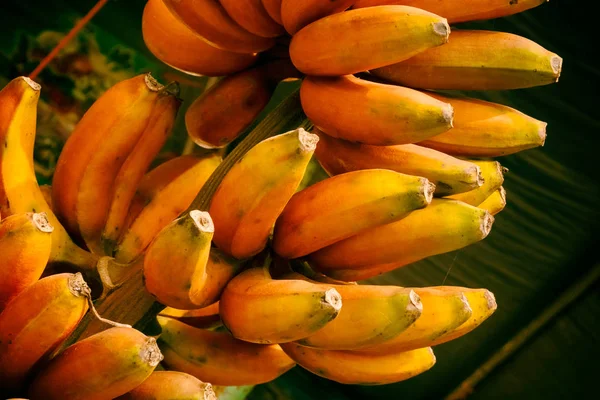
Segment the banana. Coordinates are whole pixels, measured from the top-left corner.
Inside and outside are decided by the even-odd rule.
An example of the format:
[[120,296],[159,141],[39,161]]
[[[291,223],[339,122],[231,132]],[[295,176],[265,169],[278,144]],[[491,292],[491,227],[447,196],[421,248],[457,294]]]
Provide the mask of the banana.
[[484,181],[483,185],[475,189],[470,191],[449,196],[447,198],[461,201],[470,205],[477,206],[483,202],[503,184],[504,180],[504,173],[508,170],[502,166],[498,161],[489,161],[471,160],[472,163],[476,164],[480,167]]
[[245,271],[233,278],[226,287],[220,299],[219,310],[224,326],[238,339],[250,342],[266,344],[289,342],[307,337],[325,326],[337,317],[342,307],[342,300],[337,290],[330,286],[310,283],[302,280],[273,280],[267,268],[256,267]]
[[50,209],[53,209],[52,198],[52,190],[51,185],[45,184],[47,185],[40,185],[39,187],[46,202]]
[[244,29],[258,36],[270,38],[282,35],[285,31],[282,26],[270,17],[268,12],[264,7],[261,0],[248,0],[244,1],[234,0],[219,0],[220,3],[232,19],[240,25]]
[[425,209],[415,211],[403,219],[389,224],[373,228],[311,254],[310,260],[316,269],[336,279],[355,281],[369,278],[412,263],[424,258],[462,248],[485,238],[490,232],[494,219],[489,212],[456,200],[435,199]]
[[175,399],[186,400],[216,400],[217,398],[211,384],[203,382],[188,374],[174,371],[154,371],[143,383],[128,393],[114,400],[171,400]]
[[481,203],[477,206],[490,212],[490,214],[495,215],[504,209],[506,205],[506,190],[501,186]]
[[170,135],[174,124],[176,115],[181,102],[177,97],[179,88],[176,83],[169,92],[158,99],[149,119],[148,124],[131,153],[126,159],[117,174],[112,185],[112,199],[107,214],[101,238],[102,247],[105,254],[112,254],[118,239],[123,230],[130,204],[135,194],[138,185],[154,159]]
[[302,106],[307,117],[321,130],[331,136],[350,141],[373,145],[384,146],[419,142],[449,130],[453,123],[453,110],[452,106],[425,94],[411,89],[368,81],[351,76],[333,78],[307,77],[303,80],[300,91]]
[[206,267],[206,274],[207,278],[202,290],[195,298],[195,302],[201,307],[205,307],[218,301],[227,284],[233,277],[239,273],[244,263],[224,253],[218,249],[213,247],[210,251],[209,258]]
[[221,49],[238,53],[254,53],[263,51],[273,46],[275,42],[273,38],[267,38],[258,36],[244,29],[235,22],[227,13],[223,6],[218,1],[210,0],[163,0],[167,7],[173,12],[176,17],[209,44]]
[[162,329],[162,333],[159,340],[159,345],[165,356],[164,363],[168,368],[190,374],[203,381],[218,385],[234,386],[259,384],[271,381],[294,367],[295,363],[284,353],[279,345],[261,345],[238,340],[231,336],[228,332],[220,331],[211,331],[192,327],[174,319],[158,316],[158,321]]
[[271,18],[281,25],[283,25],[282,17],[281,14],[281,10],[282,0],[262,0],[262,4]]
[[176,69],[192,75],[219,76],[228,75],[242,70],[257,62],[257,53],[244,54],[226,51],[210,45],[174,16],[172,12],[168,9],[163,0],[148,0],[144,8],[142,19],[142,32],[144,41],[149,50],[162,62]]
[[[343,306],[338,316],[323,328],[312,335],[298,341],[303,346],[336,350],[352,350],[370,346],[385,342],[399,335],[418,320],[423,311],[419,297],[413,290],[394,286],[362,285],[339,285],[332,285],[341,294],[343,301]],[[284,279],[304,280],[318,284],[298,273],[285,274]]]
[[52,247],[52,233],[54,229],[49,223],[45,213],[27,213],[11,215],[0,222],[0,252],[2,259],[0,263],[0,314],[8,302],[40,278],[48,262]]
[[276,253],[286,258],[298,258],[369,229],[396,221],[405,217],[412,211],[426,207],[431,201],[435,186],[424,178],[401,174],[393,171],[381,169],[370,169],[350,172],[325,179],[295,194],[290,200],[276,222],[273,238],[273,248]]
[[453,155],[472,157],[496,157],[511,154],[528,149],[544,145],[546,137],[546,129],[547,123],[537,120],[507,106],[470,98],[450,97],[431,92],[426,92],[431,96],[452,106],[454,110],[453,129],[429,138],[418,144]]
[[377,385],[388,384],[402,381],[413,377],[430,369],[436,363],[436,358],[431,348],[425,348],[404,352],[396,352],[372,355],[359,352],[333,350],[315,349],[301,346],[295,343],[287,343],[280,345],[286,353],[303,368],[318,376],[344,384]]
[[[196,301],[198,297],[203,300],[202,291],[207,281],[206,266],[208,261],[211,243],[214,231],[214,225],[209,213],[193,210],[187,214],[173,221],[159,233],[149,246],[144,256],[143,268],[145,289],[164,305],[181,309],[193,309],[203,306]],[[180,248],[177,252],[172,251],[176,247]]]
[[55,228],[52,234],[52,248],[49,261],[53,263],[66,263],[86,271],[93,270],[97,261],[96,257],[78,247],[72,240],[46,201],[37,181],[33,163],[33,151],[36,129],[37,107],[41,87],[27,77],[18,77],[10,82],[0,93],[0,183],[3,187],[0,191],[0,198],[3,202],[0,207],[3,218],[13,214],[46,212],[49,223]]
[[49,276],[38,281],[26,289],[7,306],[0,315],[0,390],[15,390],[21,388],[35,365],[49,354],[69,336],[86,313],[88,306],[88,296],[92,293],[80,274],[63,273]]
[[438,0],[356,0],[352,9],[384,5],[405,5],[420,8],[429,11],[447,18],[449,23],[455,23],[478,20],[491,19],[516,14],[535,7],[549,0],[520,0],[516,1],[496,0],[446,0],[442,1]]
[[[308,164],[317,145],[318,137],[300,128],[295,130],[263,140],[251,149],[232,167],[218,187],[212,199],[209,211],[213,217],[217,228],[213,242],[223,251],[239,259],[247,258],[257,254],[264,249],[275,222],[303,179]],[[240,182],[249,182],[241,187]]]
[[405,61],[369,71],[374,75],[403,86],[427,89],[491,90],[503,90],[533,87],[557,82],[561,72],[562,58],[528,39],[514,34],[500,32],[477,30],[455,30],[446,45],[427,50]]
[[[352,74],[400,62],[428,49],[445,44],[448,40],[450,30],[446,19],[426,11],[411,7],[399,6],[381,6],[343,12],[325,17],[314,22],[294,35],[290,44],[290,57],[295,66],[302,72],[308,75],[334,76]],[[282,18],[284,9],[282,2]]]
[[219,313],[219,303],[218,301],[208,306],[200,309],[192,310],[181,310],[169,307],[167,307],[158,314],[162,316],[176,319],[190,326],[203,329],[214,329],[222,326]]
[[290,35],[294,35],[305,26],[326,16],[342,12],[351,6],[355,0],[328,1],[314,0],[282,0],[280,10],[282,22],[286,30]]
[[315,153],[316,157],[323,168],[330,176],[357,170],[378,168],[391,170],[405,174],[419,176],[426,178],[436,185],[435,195],[441,196],[473,190],[483,184],[483,179],[479,166],[467,161],[458,159],[441,152],[411,144],[391,146],[374,146],[350,142],[332,137],[314,128],[312,132],[319,136],[320,140]]
[[222,160],[218,155],[212,155],[205,158],[199,158],[191,156],[182,156],[165,162],[148,173],[142,180],[138,188],[138,194],[133,200],[130,209],[130,216],[125,224],[126,228],[114,252],[114,256],[117,261],[125,263],[131,262],[145,250],[155,236],[167,225],[188,208],[201,188]]
[[412,350],[434,345],[436,339],[440,338],[455,330],[469,319],[474,314],[465,295],[459,291],[450,291],[439,288],[425,287],[427,288],[411,288],[421,298],[423,310],[420,318],[412,325],[395,337],[381,344],[358,350],[370,354],[385,354]]

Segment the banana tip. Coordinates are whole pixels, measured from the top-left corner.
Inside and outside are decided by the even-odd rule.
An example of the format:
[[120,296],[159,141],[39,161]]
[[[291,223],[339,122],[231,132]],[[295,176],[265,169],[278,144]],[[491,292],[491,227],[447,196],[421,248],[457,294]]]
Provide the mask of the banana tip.
[[561,74],[562,68],[563,60],[560,56],[556,55],[554,55],[550,60],[551,67],[555,75],[555,82],[558,82],[559,79]]
[[408,306],[409,311],[414,312],[417,316],[417,317],[421,315],[423,310],[423,307],[422,302],[420,297],[415,291],[411,290],[409,294],[409,298],[410,302]]
[[301,151],[306,152],[313,152],[316,148],[319,141],[319,136],[315,134],[307,132],[304,128],[298,128],[298,137]]
[[23,77],[23,80],[35,91],[40,91],[41,89],[41,85],[31,79],[32,78],[27,77]]
[[204,391],[203,400],[217,400],[217,397],[213,387],[212,384],[208,383],[204,383],[203,389]]
[[496,310],[497,308],[497,303],[494,294],[488,290],[486,290],[484,296],[487,302],[487,306],[489,310]]
[[477,183],[476,181],[478,187],[482,186],[485,182],[485,179],[483,175],[480,167],[476,165],[477,181]]
[[450,104],[446,104],[448,105],[443,109],[442,114],[443,121],[445,122],[450,129],[453,128],[454,109]]
[[446,19],[442,19],[444,20],[432,23],[432,26],[434,33],[443,38],[443,43],[447,43],[450,33],[450,27]]
[[340,294],[336,289],[332,288],[326,290],[323,301],[328,305],[334,309],[336,313],[340,311],[342,306],[342,298]]
[[81,273],[77,272],[77,273],[71,275],[68,280],[67,284],[70,291],[74,296],[79,297],[84,296],[89,297],[91,294],[91,290],[83,278]]
[[427,204],[431,203],[436,188],[435,184],[427,180],[427,181],[424,187],[424,196]]
[[499,189],[498,188],[501,199],[502,205],[504,207],[506,204],[506,191],[504,187],[502,186]]
[[156,340],[152,337],[148,337],[145,343],[142,347],[139,354],[142,361],[146,363],[152,367],[156,367],[163,359],[164,357],[161,352],[157,344]]
[[31,217],[33,223],[38,230],[45,233],[51,233],[54,231],[54,227],[49,222],[47,214],[44,212],[40,212],[42,213],[33,213]]
[[480,227],[484,238],[488,236],[492,228],[493,224],[495,220],[491,213],[487,212],[486,210]]
[[539,145],[543,147],[545,144],[546,139],[547,137],[547,133],[546,131],[547,127],[547,123],[543,122],[542,122],[538,131],[539,141],[540,139]]
[[192,210],[189,214],[196,226],[201,232],[205,232],[212,233],[214,232],[214,224],[212,219],[209,213],[204,211],[196,210]]
[[151,74],[152,73],[148,73],[144,76],[144,80],[147,87],[150,91],[156,92],[161,90],[165,87],[157,81]]

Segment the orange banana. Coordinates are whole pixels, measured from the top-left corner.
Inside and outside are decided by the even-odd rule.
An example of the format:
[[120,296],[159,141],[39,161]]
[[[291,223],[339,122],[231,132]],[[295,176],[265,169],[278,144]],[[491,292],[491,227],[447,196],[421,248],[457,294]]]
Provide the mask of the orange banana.
[[192,30],[210,44],[218,48],[238,53],[254,53],[266,50],[275,44],[274,39],[261,37],[249,32],[241,27],[229,16],[224,8],[218,1],[210,0],[163,0],[167,6],[175,15],[180,20]]
[[331,136],[354,142],[383,146],[418,142],[447,131],[452,127],[453,113],[452,106],[425,94],[411,89],[368,81],[351,76],[332,78],[306,77],[302,83],[300,93],[303,110],[314,125]]
[[130,391],[144,382],[150,375],[163,358],[154,338],[148,337],[133,328],[115,327],[93,335],[70,346],[52,360],[35,379],[29,389],[31,400],[98,400],[113,399]]
[[262,4],[271,18],[281,25],[283,24],[281,13],[282,0],[262,0]]
[[160,347],[165,356],[164,363],[170,369],[188,373],[203,381],[218,385],[235,386],[261,384],[275,379],[296,365],[281,349],[279,345],[263,345],[245,342],[234,338],[228,332],[220,331],[211,331],[192,327],[174,319],[159,316],[158,321],[162,328],[162,333],[159,340]]
[[214,47],[205,41],[173,15],[162,0],[148,0],[145,6],[142,18],[142,32],[144,41],[149,50],[159,59],[166,64],[174,68],[193,75],[219,76],[226,75],[245,69],[255,62],[258,54],[244,54],[231,52]]
[[444,96],[433,92],[426,92],[431,96],[450,105],[454,108],[453,129],[429,138],[418,144],[450,154],[461,156],[482,157],[497,157],[544,145],[546,137],[546,123],[535,119],[509,107],[476,99]]
[[410,378],[428,370],[435,364],[436,358],[431,348],[425,348],[404,352],[394,352],[383,354],[366,354],[361,352],[315,349],[301,346],[295,343],[287,343],[281,345],[285,352],[302,367],[318,376],[344,384],[378,385],[399,382]]
[[176,399],[183,400],[216,400],[217,398],[211,384],[205,383],[190,375],[185,373],[173,371],[154,371],[143,383],[128,393],[114,400],[172,400]]
[[435,199],[425,209],[415,211],[403,219],[389,224],[373,228],[311,254],[310,258],[315,268],[328,275],[337,279],[355,281],[369,278],[409,264],[430,256],[444,253],[462,248],[485,238],[490,232],[494,219],[487,211],[456,200]]
[[158,314],[162,316],[176,319],[186,324],[197,328],[206,329],[213,329],[222,326],[219,313],[219,303],[218,301],[209,306],[195,310],[181,310],[169,307],[167,307]]
[[475,189],[483,184],[480,168],[476,165],[467,161],[458,159],[441,152],[411,144],[391,146],[374,146],[350,142],[332,137],[314,128],[312,132],[319,136],[320,140],[315,153],[320,164],[329,175],[335,175],[357,170],[379,168],[392,170],[405,174],[419,176],[426,178],[436,185],[435,195],[445,195],[464,192]]
[[244,29],[256,35],[263,37],[274,37],[282,35],[285,31],[282,26],[272,19],[260,0],[247,0],[243,1],[235,0],[219,0],[220,3],[232,19],[240,25]]
[[[318,137],[301,128],[263,140],[251,149],[234,165],[221,182],[214,195],[209,210],[217,228],[214,238],[215,244],[223,251],[237,258],[242,259],[255,255],[264,249],[276,220],[302,181],[308,164],[317,145]],[[248,182],[248,184],[240,186],[240,182]]]
[[454,30],[446,45],[424,51],[405,61],[371,70],[372,74],[403,86],[428,89],[489,90],[503,90],[533,87],[557,82],[561,72],[562,58],[530,40],[520,36],[508,33],[479,30]]
[[0,264],[0,314],[8,302],[40,278],[48,262],[52,247],[52,233],[54,229],[49,223],[45,213],[27,213],[11,215],[0,222],[0,253],[2,260]]
[[70,335],[85,314],[88,308],[88,297],[91,291],[79,273],[75,274],[64,273],[46,277],[38,281],[24,291],[11,302],[7,306],[0,315],[0,389],[13,390],[20,388],[28,377],[34,366],[51,352]]
[[503,184],[504,180],[504,174],[507,170],[497,161],[489,161],[471,160],[472,163],[476,164],[480,167],[484,181],[483,185],[475,189],[470,191],[449,196],[447,198],[461,201],[470,205],[477,206],[483,202]]
[[[428,49],[445,44],[448,40],[450,29],[444,18],[417,8],[401,6],[382,6],[349,11],[327,16],[312,23],[293,36],[290,46],[290,56],[295,66],[302,72],[308,75],[324,75],[331,76],[352,74],[400,62]],[[282,18],[284,8],[282,3]]]
[[404,218],[412,211],[426,207],[431,201],[435,186],[424,178],[401,174],[393,171],[381,169],[373,169],[350,172],[332,177],[315,184],[297,193],[293,196],[276,222],[273,238],[273,248],[276,253],[286,258],[295,258],[303,256],[369,229]]
[[501,186],[481,203],[477,206],[488,211],[493,215],[496,215],[504,209],[506,205],[506,190]]
[[311,23],[329,15],[342,12],[351,6],[355,0],[328,1],[316,0],[281,0],[280,10],[282,22],[287,32],[291,35],[295,34],[304,27]]

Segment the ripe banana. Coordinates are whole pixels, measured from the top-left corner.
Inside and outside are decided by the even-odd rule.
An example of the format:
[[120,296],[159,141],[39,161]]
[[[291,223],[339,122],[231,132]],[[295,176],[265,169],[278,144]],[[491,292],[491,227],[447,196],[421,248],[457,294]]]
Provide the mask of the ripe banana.
[[501,186],[481,203],[477,206],[488,211],[493,215],[497,214],[505,208],[506,204],[506,190]]
[[427,50],[405,61],[371,70],[374,75],[403,86],[427,89],[491,90],[503,90],[533,87],[557,82],[561,72],[562,58],[530,40],[520,36],[508,33],[478,30],[455,30],[446,45]]
[[142,18],[142,32],[144,41],[149,50],[160,60],[171,67],[192,75],[219,76],[228,75],[244,69],[256,62],[257,54],[243,54],[226,51],[210,45],[190,29],[182,22],[168,9],[163,0],[148,0],[145,6]]
[[3,219],[10,215],[30,212],[37,213],[46,212],[50,225],[54,227],[52,234],[52,250],[50,256],[50,263],[67,263],[84,270],[90,270],[94,268],[97,260],[94,256],[78,247],[71,239],[46,201],[37,181],[33,163],[33,150],[36,130],[37,104],[41,89],[39,85],[26,77],[18,77],[10,82],[0,93],[0,183],[3,187],[0,191],[0,198],[3,202],[0,206]]
[[282,35],[285,31],[281,25],[271,18],[260,0],[248,0],[244,1],[234,0],[219,0],[220,3],[232,19],[240,25],[244,29],[256,35],[269,38]]
[[420,92],[406,88],[362,80],[353,76],[344,76],[335,78],[307,77],[302,82],[300,93],[303,110],[309,119],[322,131],[333,137],[366,144],[384,146],[418,142],[447,131],[452,127],[453,111],[452,106]]
[[[215,192],[209,210],[218,228],[215,233],[214,242],[221,250],[239,259],[247,258],[257,254],[264,249],[276,220],[302,181],[308,164],[317,145],[318,137],[300,128],[295,130],[263,140],[247,152],[229,171]],[[240,182],[249,182],[241,187]]]
[[256,267],[245,271],[233,278],[226,287],[220,299],[219,310],[223,323],[235,338],[250,342],[267,344],[289,342],[307,337],[325,326],[337,317],[342,307],[342,300],[337,290],[329,285],[314,284],[301,280],[273,280],[267,268]]
[[474,314],[464,294],[459,291],[450,291],[438,288],[425,287],[427,288],[411,288],[421,298],[423,310],[420,318],[413,324],[394,338],[381,344],[359,350],[369,354],[386,354],[412,350],[434,345],[436,339],[440,338],[455,330],[469,319]]
[[447,198],[461,201],[470,205],[477,206],[487,199],[492,194],[504,183],[504,173],[508,170],[502,166],[498,161],[491,161],[469,160],[480,167],[484,181],[483,185],[475,189],[470,191],[449,196]]
[[282,22],[286,30],[290,35],[294,35],[305,26],[326,16],[342,12],[351,6],[355,0],[328,1],[314,0],[282,0],[280,10]]
[[[200,308],[204,299],[202,292],[207,280],[206,267],[208,260],[214,229],[213,221],[208,213],[197,210],[193,210],[188,214],[173,221],[159,233],[149,246],[144,256],[143,268],[145,289],[164,305],[181,309],[189,309]],[[177,247],[179,251],[172,251]]]
[[258,36],[244,29],[240,26],[229,16],[224,8],[218,1],[210,0],[163,0],[167,7],[174,13],[176,17],[186,25],[193,31],[211,45],[221,49],[238,53],[254,53],[263,51],[273,46],[275,42],[273,38],[267,38]]
[[431,92],[426,92],[431,96],[452,106],[454,110],[453,129],[429,138],[418,144],[453,155],[472,157],[497,157],[544,145],[546,137],[546,123],[535,119],[507,106],[470,98],[464,98],[446,96]]
[[402,381],[413,377],[430,369],[436,363],[436,358],[431,348],[425,348],[404,352],[396,352],[372,355],[359,352],[333,350],[315,349],[301,346],[295,343],[287,343],[280,345],[286,353],[303,368],[321,377],[344,384],[377,385],[388,384]]
[[[426,50],[447,43],[450,30],[446,19],[426,11],[411,7],[399,6],[382,6],[348,11],[327,16],[314,22],[293,36],[290,46],[290,56],[295,66],[302,72],[308,75],[322,75],[331,76],[352,74],[400,62]],[[284,9],[282,4],[282,18]]]
[[148,173],[142,180],[138,188],[138,196],[133,200],[130,209],[131,216],[125,226],[127,226],[114,253],[115,258],[118,262],[127,263],[132,261],[144,251],[156,235],[167,225],[187,209],[201,188],[222,160],[218,155],[212,155],[205,158],[199,158],[191,156],[182,156],[165,162]]
[[271,18],[281,25],[283,25],[282,17],[281,14],[281,10],[282,0],[262,0],[262,4]]
[[[394,286],[364,285],[339,285],[332,285],[341,294],[343,301],[343,306],[338,316],[323,328],[312,335],[298,341],[303,346],[333,350],[352,350],[367,347],[388,341],[407,329],[419,319],[423,309],[418,295],[413,290]],[[285,274],[284,279],[304,280],[325,286],[324,284],[309,279],[298,273]]]
[[167,307],[158,314],[161,316],[172,318],[182,322],[187,325],[203,329],[214,329],[222,326],[219,313],[219,303],[218,301],[208,306],[200,309],[192,310],[181,310]]
[[80,274],[63,273],[49,276],[37,281],[18,296],[0,313],[0,391],[7,390],[15,390],[21,388],[35,364],[49,354],[71,334],[85,314],[88,308],[88,297],[91,291]]
[[483,178],[479,167],[473,163],[455,158],[444,153],[423,147],[411,144],[391,146],[374,146],[350,142],[332,137],[314,128],[313,133],[317,134],[320,139],[315,154],[320,164],[329,175],[335,175],[357,170],[378,168],[391,170],[405,174],[419,176],[426,178],[436,185],[435,194],[440,196],[469,191],[483,185]]
[[173,371],[154,371],[143,383],[128,393],[114,400],[171,400],[175,399],[186,400],[216,400],[217,398],[211,384],[205,383],[190,375],[185,373]]
[[337,279],[352,281],[367,279],[431,256],[444,253],[462,248],[485,238],[490,232],[494,219],[489,212],[459,201],[444,199],[435,199],[425,209],[415,211],[403,219],[389,224],[373,228],[313,253],[310,257],[313,266],[327,275]]
[[52,360],[33,381],[29,391],[31,400],[99,400],[112,399],[122,395],[132,390],[146,380],[163,358],[154,338],[148,337],[133,328],[115,327],[88,337],[70,346]]
[[218,385],[234,386],[259,384],[273,380],[295,366],[294,362],[284,353],[279,345],[261,345],[238,340],[231,336],[228,332],[220,331],[211,331],[192,327],[174,319],[158,316],[158,321],[162,329],[162,333],[159,340],[160,347],[165,356],[164,363],[170,369],[187,373],[203,381]]
[[213,247],[210,251],[209,258],[206,267],[206,281],[202,290],[195,298],[195,302],[201,307],[205,307],[218,301],[227,284],[233,277],[239,273],[244,263],[224,253],[218,249]]
[[273,238],[273,248],[276,253],[286,258],[298,258],[369,229],[400,220],[413,211],[427,206],[431,201],[435,186],[424,178],[401,174],[393,171],[381,169],[370,169],[350,172],[332,177],[315,184],[295,194],[290,200],[276,222]]
[[540,5],[549,0],[519,0],[515,1],[497,0],[446,0],[442,1],[438,0],[356,0],[352,9],[383,5],[405,5],[420,8],[437,14],[447,18],[449,23],[455,23],[478,20],[490,19],[502,17],[518,13]]
[[0,265],[0,314],[8,302],[40,278],[48,262],[52,247],[52,233],[54,229],[49,223],[45,213],[27,213],[11,215],[0,222],[0,254],[2,258]]

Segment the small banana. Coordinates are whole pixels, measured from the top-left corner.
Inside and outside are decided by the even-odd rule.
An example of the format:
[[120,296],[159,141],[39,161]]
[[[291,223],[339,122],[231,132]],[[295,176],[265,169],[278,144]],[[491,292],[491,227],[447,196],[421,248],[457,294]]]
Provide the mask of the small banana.
[[181,310],[169,307],[167,307],[158,314],[162,316],[176,319],[190,326],[203,329],[214,329],[222,326],[219,313],[219,303],[218,301],[208,306],[200,309],[192,310]]
[[492,194],[500,188],[504,181],[504,172],[509,171],[496,161],[491,161],[469,160],[480,167],[484,181],[483,185],[477,188],[467,192],[447,196],[447,198],[461,201],[470,205],[477,206],[487,199]]
[[489,211],[491,215],[495,215],[502,211],[506,205],[506,190],[501,186],[489,196],[483,202],[478,205],[478,207]]
[[216,400],[217,398],[211,384],[205,383],[190,375],[185,373],[174,371],[154,371],[144,382],[131,391],[115,400],[171,400],[175,399],[188,400]]
[[501,32],[478,30],[455,30],[446,45],[427,50],[405,61],[369,71],[376,76],[403,86],[427,89],[488,90],[503,90],[525,88],[555,83],[559,80],[562,64],[562,58],[528,39],[517,35]]
[[282,26],[272,19],[260,0],[248,0],[244,1],[234,0],[218,0],[231,18],[246,30],[256,35],[267,38],[281,36],[285,31]]
[[287,32],[291,35],[295,34],[304,27],[315,21],[321,19],[326,16],[342,12],[351,6],[355,0],[328,1],[312,0],[282,0],[280,3],[280,13],[282,22]]
[[393,171],[381,169],[372,169],[351,172],[328,178],[295,194],[288,203],[276,222],[273,239],[273,248],[276,253],[286,258],[294,258],[303,256],[369,229],[402,219],[415,210],[426,207],[431,201],[435,186],[424,178],[401,174]]

